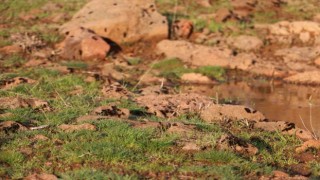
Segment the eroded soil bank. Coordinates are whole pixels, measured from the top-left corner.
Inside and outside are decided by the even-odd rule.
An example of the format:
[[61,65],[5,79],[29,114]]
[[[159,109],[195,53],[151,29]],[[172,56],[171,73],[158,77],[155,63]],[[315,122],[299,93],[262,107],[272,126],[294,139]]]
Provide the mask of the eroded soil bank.
[[319,137],[320,129],[320,122],[318,118],[320,115],[319,107],[320,109],[320,88],[316,86],[306,86],[287,84],[279,84],[264,80],[259,81],[245,82],[233,82],[217,85],[188,85],[182,86],[182,92],[194,92],[212,97],[216,99],[219,99],[220,103],[243,104],[247,106],[258,110],[259,111],[263,112],[268,119],[276,121],[286,121],[295,123],[299,127],[311,131],[313,130]]

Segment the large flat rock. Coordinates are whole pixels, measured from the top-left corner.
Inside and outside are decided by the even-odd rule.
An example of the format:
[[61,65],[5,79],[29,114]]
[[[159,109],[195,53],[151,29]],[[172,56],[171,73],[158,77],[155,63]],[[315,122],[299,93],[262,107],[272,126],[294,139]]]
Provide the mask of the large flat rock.
[[147,0],[143,1],[139,0],[91,0],[80,11],[76,13],[70,21],[66,23],[59,29],[62,34],[68,34],[79,27],[83,27],[93,31],[98,35],[110,39],[118,44],[123,43],[130,43],[141,40],[148,40],[163,39],[168,37],[168,23],[166,18],[159,13],[157,11],[155,4],[153,0]]

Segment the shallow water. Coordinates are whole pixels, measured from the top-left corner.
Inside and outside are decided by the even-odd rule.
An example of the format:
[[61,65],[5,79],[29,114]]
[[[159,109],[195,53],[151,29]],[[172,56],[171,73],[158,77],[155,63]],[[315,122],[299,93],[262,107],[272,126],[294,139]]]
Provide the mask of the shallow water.
[[235,82],[218,85],[207,86],[201,85],[187,85],[182,87],[182,92],[195,92],[214,97],[215,99],[219,99],[220,103],[227,102],[242,104],[261,111],[269,120],[281,120],[295,123],[299,127],[305,129],[314,130],[319,137],[320,133],[320,87],[301,86],[288,84],[283,84],[271,85],[267,82],[258,82]]

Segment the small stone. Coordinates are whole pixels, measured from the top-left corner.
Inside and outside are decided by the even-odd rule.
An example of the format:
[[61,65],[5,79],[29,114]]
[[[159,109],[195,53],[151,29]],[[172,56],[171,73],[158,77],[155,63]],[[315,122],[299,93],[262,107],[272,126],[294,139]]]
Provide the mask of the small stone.
[[97,59],[102,60],[106,57],[111,48],[109,44],[103,40],[103,38],[97,35],[93,32],[87,29],[83,28],[78,28],[77,30],[73,30],[71,34],[71,32],[67,33],[67,36],[64,41],[57,45],[59,50],[62,52],[60,54],[62,58],[69,59],[93,60]]
[[191,35],[193,31],[193,29],[194,27],[192,22],[188,20],[184,19],[180,19],[182,20],[178,20],[174,22],[173,27],[173,33],[176,39],[177,38],[181,38],[188,39]]

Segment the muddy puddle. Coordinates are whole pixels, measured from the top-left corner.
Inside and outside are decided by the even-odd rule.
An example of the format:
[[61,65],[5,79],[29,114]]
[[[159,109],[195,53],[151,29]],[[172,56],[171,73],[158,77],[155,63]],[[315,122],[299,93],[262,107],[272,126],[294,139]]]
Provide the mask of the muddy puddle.
[[264,113],[267,118],[271,120],[281,120],[295,123],[298,127],[311,130],[313,128],[317,135],[320,136],[320,87],[301,86],[289,84],[273,83],[273,85],[268,82],[232,82],[223,84],[210,86],[198,85],[184,85],[181,90],[184,92],[195,92],[213,97],[223,103],[242,104],[256,109]]

